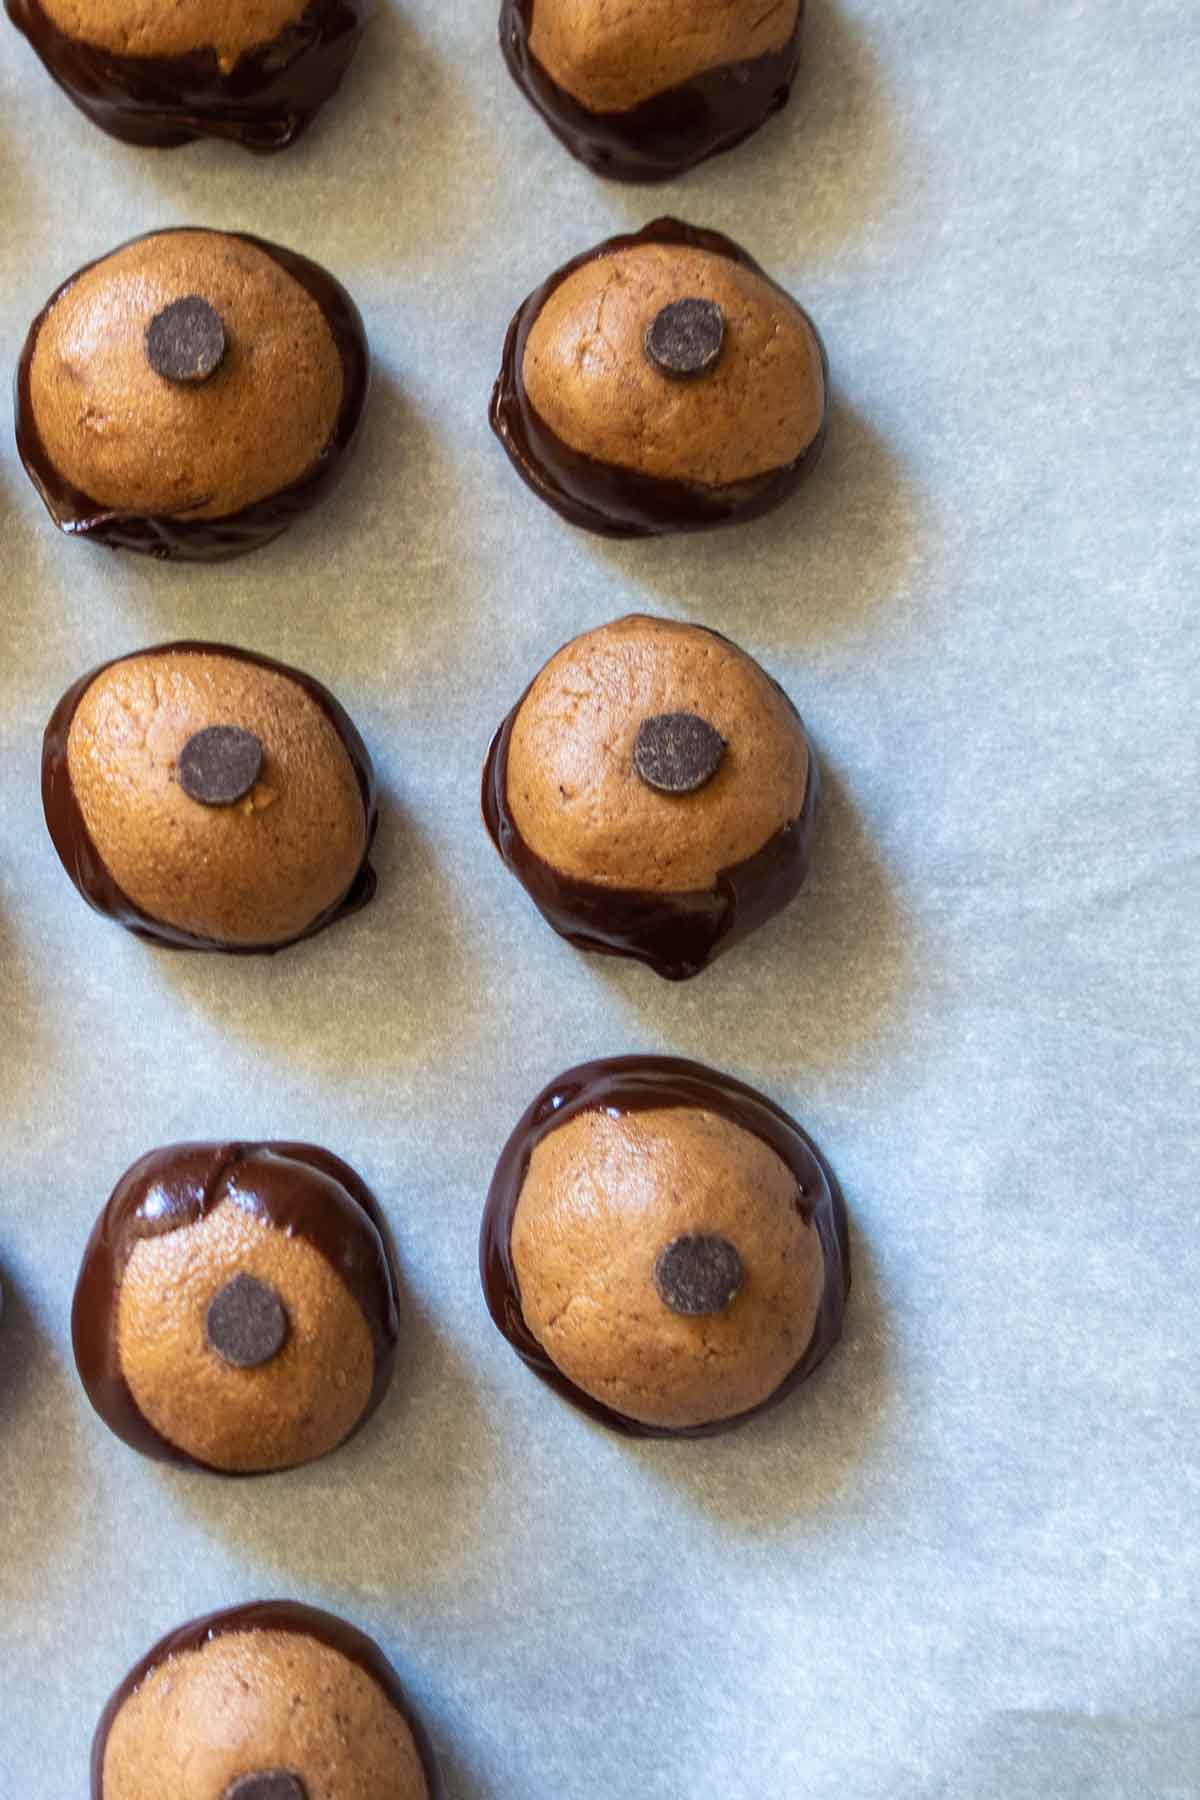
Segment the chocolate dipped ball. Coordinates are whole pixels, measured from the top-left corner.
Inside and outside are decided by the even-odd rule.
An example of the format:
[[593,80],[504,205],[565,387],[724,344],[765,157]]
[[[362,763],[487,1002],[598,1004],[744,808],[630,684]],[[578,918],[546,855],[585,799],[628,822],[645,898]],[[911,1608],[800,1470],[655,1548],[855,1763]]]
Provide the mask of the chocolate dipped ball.
[[818,786],[818,767],[799,715],[778,684],[744,651],[708,628],[633,614],[571,640],[549,660],[502,723],[487,754],[482,781],[483,819],[499,853],[550,925],[578,949],[634,958],[669,980],[690,978],[788,904],[804,881]]
[[16,439],[23,464],[57,526],[65,533],[164,558],[214,561],[267,544],[328,493],[342,472],[358,431],[367,393],[369,358],[361,319],[350,296],[325,269],[294,252],[244,234],[183,227],[137,238],[80,270],[57,290],[29,329],[17,370]]
[[229,646],[183,641],[131,654],[95,668],[66,691],[48,723],[43,744],[42,791],[46,824],[60,860],[85,901],[143,938],[177,948],[248,953],[275,951],[314,934],[369,903],[377,883],[368,855],[378,819],[372,760],[351,720],[329,691],[307,674],[261,655]]
[[128,1673],[108,1702],[92,1742],[90,1800],[309,1800],[441,1800],[442,1786],[430,1742],[389,1661],[374,1641],[337,1616],[292,1601],[264,1601],[220,1611],[192,1621],[162,1638]]
[[752,1088],[699,1064],[665,1057],[622,1057],[588,1063],[565,1072],[532,1102],[503,1149],[490,1189],[481,1231],[481,1273],[489,1312],[500,1331],[535,1372],[589,1414],[634,1436],[696,1436],[730,1428],[782,1399],[816,1368],[840,1336],[849,1279],[848,1223],[838,1183],[816,1147],[789,1116]]
[[721,234],[662,217],[635,234],[614,236],[562,266],[525,300],[510,324],[489,412],[492,425],[518,473],[538,496],[573,524],[610,537],[641,537],[736,523],[762,514],[785,500],[813,468],[824,443],[829,375],[823,346],[811,319],[735,242]]
[[78,109],[110,135],[133,145],[171,148],[203,136],[227,140],[261,154],[283,149],[298,138],[339,86],[362,32],[366,12],[359,0],[253,0],[248,6],[208,0],[189,6],[133,6],[126,0],[4,0],[10,19],[25,35],[49,73]]
[[663,180],[741,142],[786,104],[799,62],[804,0],[787,0],[766,9],[747,0],[642,0],[638,6],[615,7],[598,0],[503,0],[500,22],[501,47],[515,82],[570,152],[598,174],[625,180]]
[[398,1279],[388,1231],[375,1199],[355,1171],[328,1151],[305,1143],[184,1143],[149,1152],[123,1175],[90,1235],[75,1290],[71,1327],[77,1368],[93,1407],[117,1436],[148,1457],[225,1474],[258,1474],[290,1468],[328,1454],[358,1430],[380,1404],[390,1380],[398,1332]]

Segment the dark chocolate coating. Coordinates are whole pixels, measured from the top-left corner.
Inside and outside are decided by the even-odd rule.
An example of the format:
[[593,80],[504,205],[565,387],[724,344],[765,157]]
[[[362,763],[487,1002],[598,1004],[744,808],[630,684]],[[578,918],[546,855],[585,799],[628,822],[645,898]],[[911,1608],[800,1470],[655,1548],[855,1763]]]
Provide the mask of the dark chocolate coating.
[[724,256],[767,280],[791,306],[797,304],[737,243],[722,234],[663,216],[634,233],[615,235],[568,261],[524,300],[509,325],[488,418],[516,470],[533,492],[570,523],[604,536],[623,538],[648,537],[744,522],[773,509],[788,498],[817,464],[827,430],[829,370],[825,349],[812,319],[804,313],[819,348],[825,393],[821,423],[812,441],[795,461],[743,481],[715,487],[652,476],[590,457],[571,448],[546,425],[528,399],[522,372],[529,331],[553,291],[580,267],[597,258],[644,243],[682,245]]
[[429,1800],[442,1800],[444,1789],[430,1740],[387,1658],[373,1639],[336,1615],[292,1601],[259,1601],[212,1613],[195,1619],[162,1637],[129,1671],[107,1702],[94,1735],[91,1754],[91,1800],[103,1800],[103,1764],[110,1730],[120,1709],[152,1672],[170,1657],[198,1650],[220,1636],[253,1630],[290,1633],[308,1637],[337,1652],[364,1671],[375,1682],[393,1708],[401,1715],[413,1736],[427,1784]]
[[270,954],[310,937],[366,906],[376,893],[377,877],[368,857],[378,824],[376,779],[370,756],[352,720],[328,689],[306,673],[262,655],[239,648],[202,641],[184,640],[134,652],[130,656],[202,652],[227,656],[274,671],[291,679],[323,710],[341,740],[352,763],[361,794],[366,822],[366,841],[362,862],[351,886],[337,904],[319,915],[299,936],[282,943],[257,946],[233,945],[200,937],[151,916],[136,905],[114,881],[91,838],[76,799],[68,767],[68,738],[75,712],[88,688],[104,670],[129,657],[112,659],[88,672],[69,688],[57,704],[44,733],[42,761],[42,797],[46,825],[60,861],[77,890],[93,909],[147,940],[178,949],[222,951],[228,954]]
[[529,43],[535,0],[503,0],[499,27],[502,52],[514,81],[571,154],[599,175],[626,181],[657,181],[677,175],[712,155],[734,148],[786,105],[799,63],[805,0],[800,0],[795,27],[787,42],[777,52],[704,71],[624,111],[594,113],[563,89],[533,55]]
[[581,951],[628,957],[644,963],[665,980],[685,980],[697,974],[712,960],[745,938],[792,900],[805,882],[819,783],[816,754],[791,699],[774,683],[795,717],[809,749],[808,777],[800,817],[783,825],[754,855],[719,873],[715,887],[705,892],[674,893],[609,887],[564,875],[534,852],[522,836],[512,816],[507,795],[508,752],[516,717],[531,688],[527,688],[496,732],[485,759],[481,787],[481,807],[485,824],[500,856],[556,932]]
[[61,32],[37,0],[4,0],[9,17],[27,39],[55,82],[79,110],[109,135],[138,147],[173,148],[204,136],[229,141],[259,154],[278,152],[297,140],[339,86],[365,25],[366,12],[361,0],[312,0],[300,18],[271,41],[241,55],[231,72],[223,73],[211,46],[173,57],[125,56]]
[[390,1382],[398,1336],[398,1275],[388,1226],[370,1190],[350,1166],[321,1147],[293,1142],[176,1144],[149,1152],[124,1173],[90,1234],[77,1281],[72,1308],[72,1340],[77,1369],[93,1408],[119,1438],[149,1458],[223,1475],[164,1439],[139,1410],[121,1370],[117,1338],[117,1303],[124,1270],[137,1243],[199,1222],[227,1199],[270,1226],[308,1242],[323,1256],[358,1303],[371,1334],[374,1350],[374,1376],[368,1403],[350,1435],[354,1435],[379,1406]]
[[[266,545],[326,496],[341,477],[361,424],[369,383],[369,353],[362,319],[350,295],[326,269],[298,253],[247,233],[222,233],[249,243],[275,260],[317,303],[338,350],[343,372],[343,392],[332,435],[309,470],[290,485],[226,517],[207,519],[116,511],[106,508],[64,479],[51,462],[38,430],[30,395],[30,372],[39,332],[58,299],[78,278],[128,244],[162,232],[150,232],[128,241],[78,270],[56,290],[29,329],[17,367],[14,401],[17,449],[24,467],[58,528],[66,534],[163,559],[191,561],[222,561]],[[203,231],[204,227],[176,227],[168,230]]]
[[[480,1268],[485,1297],[493,1322],[525,1362],[551,1386],[594,1419],[636,1437],[702,1437],[731,1429],[780,1402],[816,1369],[840,1337],[850,1281],[848,1222],[839,1183],[817,1148],[792,1118],[753,1088],[701,1064],[670,1057],[630,1056],[598,1060],[573,1067],[547,1086],[528,1107],[502,1150],[485,1205],[480,1238]],[[556,1365],[525,1323],[511,1249],[513,1221],[533,1151],[544,1137],[584,1111],[602,1110],[612,1115],[669,1107],[699,1108],[712,1112],[761,1139],[782,1160],[798,1181],[798,1210],[818,1231],[825,1263],[824,1288],[811,1340],[796,1367],[764,1402],[742,1415],[682,1429],[648,1425],[610,1408],[576,1386]]]

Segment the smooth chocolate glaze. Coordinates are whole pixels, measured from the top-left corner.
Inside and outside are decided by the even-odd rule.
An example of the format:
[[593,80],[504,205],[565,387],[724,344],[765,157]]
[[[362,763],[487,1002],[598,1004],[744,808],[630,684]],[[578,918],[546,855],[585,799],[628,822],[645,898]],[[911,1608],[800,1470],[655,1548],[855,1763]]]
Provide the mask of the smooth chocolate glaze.
[[[145,515],[108,509],[64,479],[50,460],[38,429],[31,400],[30,373],[39,333],[59,298],[85,273],[130,244],[164,232],[143,233],[81,268],[56,290],[29,329],[17,368],[14,400],[17,449],[24,467],[56,525],[64,533],[162,559],[218,562],[266,545],[326,496],[340,479],[361,424],[369,383],[369,353],[362,319],[350,295],[332,275],[316,263],[284,247],[244,232],[220,233],[244,241],[270,256],[316,301],[337,348],[343,371],[342,397],[331,436],[308,471],[286,487],[226,517],[206,519],[164,514]],[[209,228],[188,226],[164,230],[198,232]]]
[[516,718],[533,684],[528,687],[496,731],[485,760],[481,786],[481,807],[486,828],[501,857],[553,929],[576,948],[593,953],[624,956],[644,963],[666,980],[685,980],[697,974],[714,958],[748,936],[793,899],[804,883],[819,786],[818,761],[795,707],[782,688],[769,677],[795,717],[808,748],[808,773],[801,815],[781,827],[754,855],[720,872],[712,890],[675,893],[611,887],[564,875],[534,852],[520,833],[509,807],[507,788],[508,753]]
[[270,42],[246,51],[229,72],[222,72],[214,48],[207,47],[174,57],[121,55],[61,31],[37,0],[4,0],[9,17],[27,39],[53,79],[78,109],[109,135],[140,147],[173,148],[204,136],[230,141],[259,154],[275,152],[295,142],[338,88],[364,28],[366,12],[359,0],[312,0],[299,18]]
[[[78,892],[95,910],[147,940],[178,949],[222,951],[228,954],[271,954],[310,937],[367,905],[376,892],[377,878],[369,859],[378,821],[376,780],[370,756],[352,720],[328,689],[306,673],[258,653],[205,641],[182,640],[131,653],[93,668],[68,689],[53,712],[44,735],[42,761],[42,797],[46,825],[60,861]],[[340,738],[351,761],[360,790],[366,822],[366,840],[362,862],[349,889],[340,901],[317,916],[299,936],[278,944],[235,945],[199,936],[148,915],[125,894],[109,873],[89,833],[74,793],[68,762],[68,736],[78,705],[95,679],[115,663],[144,655],[165,655],[207,652],[239,660],[282,674],[299,686],[323,711]]]
[[794,31],[778,51],[704,71],[626,111],[592,112],[559,85],[531,52],[529,42],[536,0],[503,0],[499,26],[502,52],[514,81],[571,154],[599,175],[627,181],[655,181],[675,176],[713,155],[735,147],[787,104],[799,62],[804,0],[800,0]]
[[656,477],[576,452],[548,427],[529,401],[522,373],[529,331],[552,293],[577,269],[598,258],[645,243],[691,247],[725,257],[762,277],[791,306],[799,305],[738,244],[721,233],[662,216],[635,233],[615,235],[567,262],[526,298],[509,325],[488,419],[521,478],[541,499],[571,523],[600,535],[623,538],[653,536],[743,522],[769,511],[789,497],[816,465],[827,430],[829,371],[825,347],[810,316],[799,308],[813,333],[820,353],[824,394],[822,418],[813,440],[795,461],[740,482],[716,486]]
[[[845,1205],[836,1177],[814,1144],[791,1117],[751,1087],[701,1064],[670,1057],[628,1056],[592,1061],[570,1069],[546,1087],[528,1107],[501,1152],[484,1211],[480,1241],[480,1272],[488,1308],[495,1325],[527,1364],[551,1386],[591,1416],[628,1435],[640,1437],[702,1437],[733,1428],[778,1403],[813,1372],[840,1337],[850,1274],[848,1227]],[[797,1209],[817,1230],[824,1258],[824,1287],[810,1344],[793,1370],[765,1401],[744,1414],[681,1429],[648,1425],[610,1408],[581,1389],[557,1367],[525,1322],[511,1249],[513,1223],[532,1154],[543,1138],[582,1112],[601,1110],[614,1117],[632,1112],[671,1107],[699,1108],[716,1114],[765,1142],[793,1173],[798,1186]]]
[[374,1345],[374,1381],[365,1410],[349,1435],[354,1435],[379,1406],[391,1378],[398,1335],[398,1275],[389,1230],[373,1194],[349,1165],[322,1148],[299,1142],[176,1144],[147,1153],[122,1176],[90,1235],[77,1281],[72,1310],[72,1341],[77,1368],[92,1406],[113,1432],[133,1448],[152,1459],[226,1475],[168,1442],[142,1415],[122,1373],[117,1336],[118,1300],[125,1269],[137,1243],[199,1222],[226,1199],[286,1235],[304,1238],[323,1256],[360,1306]]
[[184,1625],[160,1639],[127,1674],[107,1702],[94,1735],[91,1756],[91,1800],[103,1800],[103,1764],[110,1732],[119,1711],[156,1668],[172,1657],[199,1650],[221,1636],[250,1631],[285,1632],[310,1638],[338,1653],[365,1672],[373,1680],[412,1733],[425,1777],[429,1800],[442,1800],[444,1789],[430,1740],[385,1655],[371,1638],[336,1615],[292,1601],[259,1601],[205,1615]]

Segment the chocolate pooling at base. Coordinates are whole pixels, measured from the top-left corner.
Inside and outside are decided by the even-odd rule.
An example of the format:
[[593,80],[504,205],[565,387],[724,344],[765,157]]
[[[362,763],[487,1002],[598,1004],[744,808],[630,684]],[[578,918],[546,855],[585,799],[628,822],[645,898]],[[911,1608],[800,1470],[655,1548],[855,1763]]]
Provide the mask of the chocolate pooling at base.
[[[592,1061],[572,1068],[550,1083],[526,1109],[503,1149],[488,1194],[480,1235],[480,1273],[487,1305],[495,1325],[521,1357],[544,1380],[587,1414],[628,1435],[643,1437],[700,1437],[732,1428],[779,1402],[812,1373],[839,1339],[850,1278],[848,1223],[840,1185],[820,1152],[794,1120],[758,1091],[705,1065],[670,1057],[629,1056]],[[649,1425],[607,1407],[573,1383],[556,1365],[525,1323],[511,1246],[513,1224],[533,1152],[541,1140],[582,1112],[601,1110],[613,1115],[674,1107],[696,1108],[712,1112],[765,1142],[796,1178],[798,1210],[818,1233],[824,1259],[824,1285],[812,1336],[800,1361],[775,1391],[750,1412],[698,1426],[675,1428]]]
[[141,147],[174,148],[204,136],[227,140],[259,154],[277,152],[296,141],[340,84],[365,26],[366,10],[359,0],[312,0],[300,17],[272,40],[243,53],[229,72],[223,72],[214,49],[200,48],[182,56],[124,56],[63,33],[37,0],[4,0],[9,17],[28,40],[56,83],[79,110],[110,136]]
[[121,1369],[115,1297],[137,1243],[199,1222],[228,1200],[265,1225],[306,1241],[321,1254],[357,1302],[369,1329],[374,1351],[373,1381],[368,1402],[350,1434],[356,1433],[381,1403],[391,1376],[398,1334],[398,1277],[389,1229],[374,1196],[351,1166],[319,1146],[285,1141],[258,1143],[197,1143],[168,1146],[142,1156],[121,1178],[92,1231],[83,1258],[72,1307],[72,1341],[78,1371],[92,1406],[117,1437],[148,1457],[190,1468],[210,1468],[161,1436],[140,1411]]
[[353,767],[364,807],[366,833],[362,863],[343,899],[317,916],[299,936],[278,944],[236,945],[198,936],[145,913],[114,882],[89,833],[73,790],[68,761],[68,741],[72,721],[85,693],[98,676],[124,658],[115,658],[89,671],[65,691],[43,734],[42,795],[46,824],[59,859],[78,892],[97,911],[145,939],[176,949],[219,951],[229,954],[273,954],[366,907],[376,892],[377,878],[369,858],[378,822],[376,779],[370,756],[352,720],[329,690],[304,672],[260,654],[235,647],[198,640],[183,640],[129,653],[134,656],[206,653],[229,657],[279,673],[295,683],[321,708],[339,736]]
[[[338,281],[319,264],[285,247],[240,231],[219,234],[245,242],[274,260],[317,304],[337,350],[344,377],[341,398],[332,434],[305,474],[287,486],[225,517],[204,518],[114,510],[101,504],[65,479],[51,461],[37,427],[30,391],[31,368],[39,334],[58,300],[76,280],[130,244],[163,234],[157,230],[126,241],[79,269],[56,289],[29,329],[16,370],[14,405],[17,449],[24,467],[57,527],[64,533],[164,560],[219,561],[265,546],[323,499],[339,481],[359,432],[369,385],[369,354],[363,322],[354,301]],[[205,227],[178,227],[178,231],[203,232]]]
[[529,43],[535,0],[503,0],[499,25],[500,47],[515,83],[571,154],[599,175],[626,181],[657,181],[677,175],[710,156],[734,148],[787,104],[800,60],[800,43],[805,4],[800,0],[794,30],[779,51],[706,70],[622,112],[593,112],[560,86],[533,54]]
[[698,974],[711,960],[751,934],[797,895],[805,880],[819,788],[819,772],[815,752],[793,703],[773,677],[768,676],[796,719],[808,745],[808,772],[801,814],[781,827],[754,855],[720,872],[712,890],[676,893],[604,886],[563,874],[534,852],[519,831],[508,803],[508,752],[516,717],[532,687],[532,681],[496,731],[485,760],[481,786],[481,808],[485,826],[502,860],[514,873],[550,926],[575,948],[592,953],[625,956],[644,963],[665,980],[685,980]]
[[[720,232],[692,226],[672,217],[660,217],[634,233],[616,235],[588,249],[558,269],[520,305],[508,328],[488,419],[517,472],[535,494],[571,524],[604,536],[623,538],[653,536],[741,523],[774,509],[802,483],[820,457],[827,429],[829,371],[825,347],[811,318],[740,245]],[[820,426],[811,442],[792,463],[719,488],[655,476],[591,457],[570,447],[547,425],[529,401],[522,374],[528,335],[551,294],[579,268],[601,257],[642,244],[681,245],[725,257],[758,275],[804,316],[820,355],[824,400]]]
[[274,1600],[254,1602],[201,1616],[165,1635],[131,1668],[107,1702],[93,1738],[90,1763],[91,1800],[104,1800],[103,1779],[104,1762],[111,1728],[123,1706],[150,1675],[169,1658],[200,1650],[217,1638],[239,1632],[265,1631],[307,1636],[344,1657],[370,1677],[407,1726],[413,1738],[428,1789],[428,1800],[443,1800],[444,1789],[430,1740],[387,1658],[372,1639],[340,1617],[297,1602]]

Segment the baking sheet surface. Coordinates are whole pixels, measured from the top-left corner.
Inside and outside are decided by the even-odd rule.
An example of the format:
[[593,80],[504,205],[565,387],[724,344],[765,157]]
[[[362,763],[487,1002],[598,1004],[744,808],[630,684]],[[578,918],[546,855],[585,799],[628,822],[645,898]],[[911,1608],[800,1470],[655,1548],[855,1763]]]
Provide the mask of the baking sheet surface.
[[[70,270],[137,231],[183,221],[254,230],[325,261],[363,307],[378,373],[360,457],[333,501],[273,548],[219,569],[165,568],[70,543],[53,532],[4,432],[0,448],[0,1135],[0,1797],[84,1795],[89,1735],[108,1690],[154,1638],[188,1616],[253,1596],[290,1595],[341,1611],[384,1642],[430,1723],[454,1800],[1036,1800],[1200,1795],[1196,1086],[1197,650],[1196,10],[1193,2],[812,0],[807,64],[789,113],[742,150],[662,189],[606,186],[568,160],[503,72],[490,0],[383,8],[338,101],[296,150],[264,164],[217,145],[143,154],[106,140],[65,102],[12,28],[0,29],[0,342],[11,368],[30,317]],[[632,1050],[670,1051],[727,1067],[797,1113],[841,1175],[854,1221],[855,1283],[845,1342],[801,1396],[734,1436],[703,1443],[624,1443],[559,1403],[522,1368],[487,1323],[474,1268],[479,1212],[498,1147],[533,1091],[571,1061]],[[717,625],[760,658],[801,706],[828,775],[811,881],[789,914],[688,986],[580,957],[554,938],[498,863],[477,819],[477,773],[491,730],[541,661],[570,634],[634,607]],[[367,1431],[325,1463],[257,1483],[206,1479],[138,1461],[90,1415],[69,1358],[68,1300],[86,1232],[119,1173],[152,1144],[217,1135],[313,1138],[353,1161],[395,1226],[406,1282],[404,1349],[393,1395]],[[155,952],[86,911],[59,870],[39,816],[39,735],[62,688],[106,656],[181,635],[238,642],[304,666],[335,690],[371,745],[385,788],[375,905],[280,959],[236,960]],[[567,528],[515,481],[484,414],[508,316],[548,270],[592,241],[668,210],[734,235],[808,306],[826,337],[837,391],[827,454],[805,494],[773,519],[719,536],[615,547]]]

